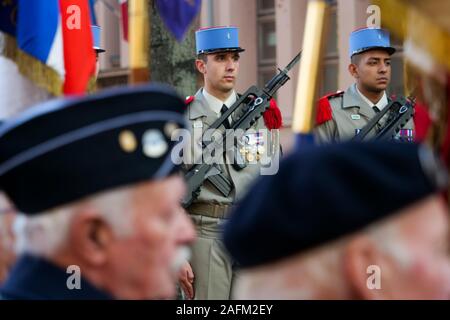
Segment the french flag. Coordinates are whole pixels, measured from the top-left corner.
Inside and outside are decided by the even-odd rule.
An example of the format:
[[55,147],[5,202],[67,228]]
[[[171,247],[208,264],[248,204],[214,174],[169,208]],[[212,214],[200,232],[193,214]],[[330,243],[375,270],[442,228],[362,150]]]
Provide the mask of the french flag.
[[121,17],[122,23],[123,37],[125,41],[128,41],[128,0],[118,0],[121,10]]
[[81,94],[86,92],[88,83],[95,70],[95,56],[92,37],[89,6],[88,0],[19,0],[18,11],[17,39],[19,48],[55,70],[64,82],[64,94]]

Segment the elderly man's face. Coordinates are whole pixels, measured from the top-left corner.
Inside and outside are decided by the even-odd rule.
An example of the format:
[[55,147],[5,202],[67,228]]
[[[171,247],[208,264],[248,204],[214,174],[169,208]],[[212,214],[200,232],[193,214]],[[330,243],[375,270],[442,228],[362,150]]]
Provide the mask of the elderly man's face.
[[8,272],[15,260],[15,255],[13,249],[13,243],[14,239],[12,229],[12,227],[16,214],[10,203],[3,193],[0,193],[0,284],[6,279]]
[[401,218],[400,227],[401,237],[404,241],[404,245],[408,252],[404,266],[393,270],[392,276],[384,282],[385,287],[388,292],[388,298],[399,299],[450,299],[450,267],[449,244],[449,224],[448,213],[444,203],[438,196],[434,196],[415,206],[408,209],[407,213]]
[[131,204],[133,231],[132,235],[119,239],[110,249],[110,267],[116,277],[113,281],[117,281],[117,285],[120,289],[119,298],[144,299],[161,299],[170,298],[175,295],[176,272],[173,268],[174,261],[181,247],[189,245],[194,240],[194,230],[191,222],[180,206],[180,200],[184,194],[184,185],[181,178],[176,177],[163,180],[139,185],[132,193]]

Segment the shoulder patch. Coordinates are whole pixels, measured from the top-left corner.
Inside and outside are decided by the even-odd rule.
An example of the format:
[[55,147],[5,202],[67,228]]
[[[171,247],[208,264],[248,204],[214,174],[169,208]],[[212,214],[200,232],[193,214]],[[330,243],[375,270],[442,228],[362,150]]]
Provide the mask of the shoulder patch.
[[324,97],[326,97],[330,99],[332,98],[341,97],[344,93],[344,91],[338,90],[337,92],[329,94]]
[[185,102],[186,106],[190,105],[195,99],[195,97],[193,96],[187,96],[185,100]]
[[330,99],[342,96],[344,92],[342,91],[338,91],[338,92],[326,95],[319,99],[317,104],[316,111],[316,126],[318,126],[332,119],[332,114],[331,105],[329,101]]
[[280,110],[276,103],[275,99],[272,98],[270,101],[270,105],[268,109],[264,112],[263,116],[265,124],[266,127],[270,130],[274,129],[278,129],[282,127],[282,115]]

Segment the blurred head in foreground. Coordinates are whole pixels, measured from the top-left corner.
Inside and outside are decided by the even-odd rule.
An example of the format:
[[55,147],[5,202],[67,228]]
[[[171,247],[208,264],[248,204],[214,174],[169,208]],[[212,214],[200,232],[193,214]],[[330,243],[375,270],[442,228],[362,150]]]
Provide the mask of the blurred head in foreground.
[[224,238],[226,247],[244,270],[234,292],[236,299],[448,299],[450,295],[449,223],[446,205],[439,192],[447,183],[446,175],[430,151],[423,146],[408,144],[372,142],[364,144],[350,143],[305,149],[290,156],[282,165],[278,175],[263,178],[234,212],[226,228]]
[[151,85],[142,87],[117,89],[87,97],[62,99],[39,105],[3,125],[0,131],[0,186],[21,213],[16,221],[18,260],[0,291],[2,297],[8,299],[141,299],[170,298],[174,296],[178,265],[185,260],[187,247],[194,238],[193,226],[179,204],[185,192],[185,186],[171,158],[171,151],[175,143],[171,139],[172,130],[184,127],[184,102],[170,88]]

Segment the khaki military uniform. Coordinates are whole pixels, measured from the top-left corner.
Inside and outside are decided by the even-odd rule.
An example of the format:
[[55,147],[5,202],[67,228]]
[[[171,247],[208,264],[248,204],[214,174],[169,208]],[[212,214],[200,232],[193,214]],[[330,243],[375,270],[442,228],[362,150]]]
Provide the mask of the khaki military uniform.
[[[342,94],[338,94],[334,95],[329,98],[332,114],[332,119],[321,124],[315,129],[315,138],[318,143],[336,142],[348,140],[353,138],[359,130],[363,129],[367,124],[376,114],[372,107],[363,100],[357,91],[355,83]],[[387,119],[387,115],[380,120],[379,125],[374,128],[367,136],[367,138],[373,137],[383,126]],[[410,129],[413,133],[414,126],[413,119],[410,119],[403,129]]]
[[[195,276],[194,285],[195,299],[230,299],[233,283],[236,276],[236,266],[231,260],[222,243],[221,238],[222,227],[233,205],[244,196],[251,183],[261,174],[261,163],[248,164],[245,168],[239,171],[229,164],[233,157],[229,152],[221,158],[228,161],[211,170],[211,175],[221,172],[233,185],[232,193],[227,197],[220,193],[209,181],[205,181],[198,197],[187,210],[195,224],[198,238],[192,249],[191,265]],[[262,116],[253,127],[245,133],[239,144],[238,150],[241,154],[242,158],[249,161],[255,160],[264,154],[268,155],[276,152],[279,156],[279,141],[278,130],[266,131],[268,135],[265,142],[256,132],[261,129],[266,129]],[[190,124],[191,134],[194,138],[191,142],[191,160],[197,147],[197,152],[201,154],[201,135],[218,119],[218,115],[211,110],[200,88],[195,97],[194,101],[189,104],[187,115]],[[239,116],[239,110],[232,115],[232,120],[236,120]]]

